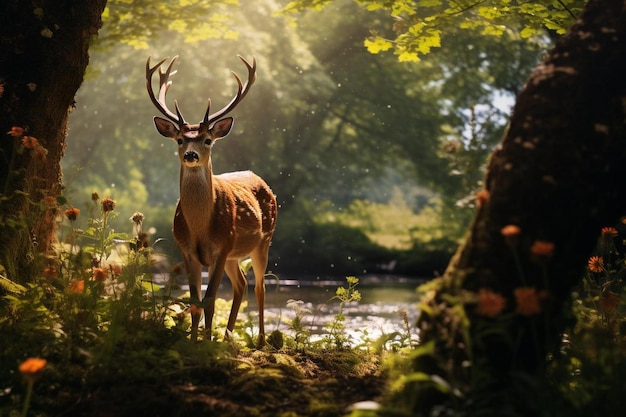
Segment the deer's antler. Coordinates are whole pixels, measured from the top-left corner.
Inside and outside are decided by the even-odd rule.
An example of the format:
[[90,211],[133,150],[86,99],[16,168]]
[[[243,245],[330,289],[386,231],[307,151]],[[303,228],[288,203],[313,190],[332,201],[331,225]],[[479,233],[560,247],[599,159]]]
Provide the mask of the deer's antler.
[[234,109],[245,96],[256,79],[256,60],[253,56],[252,65],[244,58],[240,54],[238,56],[247,68],[248,72],[248,76],[245,85],[242,82],[239,76],[233,71],[232,73],[238,84],[238,91],[236,95],[229,104],[228,104],[220,110],[212,114],[209,114],[210,110],[211,101],[209,98],[205,115],[201,124],[207,126],[221,118]]
[[[180,126],[187,124],[179,108],[176,100],[174,101],[176,113],[172,112],[167,106],[166,101],[166,95],[172,83],[169,79],[169,77],[174,75],[177,71],[172,71],[172,67],[178,56],[172,58],[165,71],[161,70],[161,65],[168,59],[166,58],[157,63],[154,67],[150,67],[150,57],[148,57],[146,64],[146,72],[147,90],[152,102],[159,111],[165,116]],[[159,70],[159,89],[158,100],[155,96],[152,86],[152,77],[158,68]]]

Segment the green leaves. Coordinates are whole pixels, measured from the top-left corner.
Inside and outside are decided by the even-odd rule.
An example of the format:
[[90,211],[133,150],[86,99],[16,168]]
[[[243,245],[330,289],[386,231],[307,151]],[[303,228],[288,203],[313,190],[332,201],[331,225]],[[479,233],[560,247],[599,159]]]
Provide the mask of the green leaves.
[[[516,3],[506,0],[487,0],[478,2],[471,0],[452,2],[446,5],[440,0],[354,0],[361,6],[370,12],[385,13],[393,19],[393,28],[396,38],[386,37],[376,34],[364,41],[364,45],[370,53],[376,54],[392,49],[399,61],[419,61],[421,56],[429,54],[433,48],[437,48],[441,46],[443,36],[456,28],[478,31],[481,35],[499,37],[507,31],[518,34],[523,40],[544,35],[546,31],[552,31],[558,34],[564,34],[580,12],[585,0],[560,0],[548,2],[538,0]],[[292,12],[310,8],[318,10],[329,3],[329,0],[293,0],[284,10]]]
[[99,37],[99,44],[108,46],[120,42],[131,46],[136,49],[146,49],[150,47],[150,42],[155,40],[154,34],[168,30],[181,33],[185,42],[190,43],[212,39],[236,39],[238,35],[229,16],[232,15],[233,9],[239,6],[238,0],[215,0],[211,1],[197,0],[179,0],[175,8],[167,2],[159,2],[152,0],[110,0],[102,16],[104,24]]

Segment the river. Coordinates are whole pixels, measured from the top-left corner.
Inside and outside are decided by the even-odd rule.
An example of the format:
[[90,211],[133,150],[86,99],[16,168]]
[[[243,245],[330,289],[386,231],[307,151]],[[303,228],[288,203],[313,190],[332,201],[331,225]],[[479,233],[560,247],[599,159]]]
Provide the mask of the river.
[[[384,335],[395,335],[395,339],[410,338],[414,343],[418,338],[414,325],[418,315],[416,287],[425,280],[390,276],[368,275],[359,278],[359,282],[356,288],[361,294],[361,301],[348,303],[343,307],[344,321],[344,331],[351,345],[356,346],[375,340]],[[265,328],[267,334],[277,329],[289,335],[294,336],[290,323],[298,311],[301,315],[304,328],[310,332],[312,341],[319,340],[328,334],[328,328],[335,321],[340,309],[340,301],[333,299],[339,286],[348,287],[346,279],[330,279],[317,277],[297,280],[291,279],[278,279],[266,278]],[[240,312],[239,319],[245,319],[246,314],[255,324],[257,316],[253,285],[250,285],[244,299],[248,301],[248,307]],[[217,297],[227,300],[232,299],[232,290],[228,280],[224,278]],[[405,316],[409,324],[409,330],[406,325]],[[182,290],[189,290],[185,284]]]

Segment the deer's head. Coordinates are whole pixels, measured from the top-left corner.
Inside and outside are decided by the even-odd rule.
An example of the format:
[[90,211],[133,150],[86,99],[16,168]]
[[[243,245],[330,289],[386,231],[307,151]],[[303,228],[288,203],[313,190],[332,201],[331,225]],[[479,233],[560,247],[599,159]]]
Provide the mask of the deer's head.
[[[168,109],[166,102],[166,94],[172,83],[168,78],[177,72],[172,72],[173,63],[177,60],[177,56],[170,61],[165,71],[160,69],[166,59],[159,62],[154,67],[150,67],[150,57],[146,64],[146,76],[148,93],[154,105],[167,119],[155,116],[154,121],[157,131],[163,136],[172,139],[177,142],[179,149],[178,153],[183,166],[190,167],[207,166],[211,155],[211,149],[215,141],[228,135],[232,128],[234,121],[233,117],[223,117],[234,109],[245,96],[256,79],[256,61],[253,57],[252,65],[242,57],[238,56],[248,69],[248,78],[244,86],[238,75],[232,72],[238,84],[238,89],[237,93],[230,103],[217,112],[210,114],[211,99],[209,99],[203,120],[197,124],[190,124],[186,122],[175,99],[175,113]],[[159,68],[159,90],[157,99],[152,88],[152,76]]]

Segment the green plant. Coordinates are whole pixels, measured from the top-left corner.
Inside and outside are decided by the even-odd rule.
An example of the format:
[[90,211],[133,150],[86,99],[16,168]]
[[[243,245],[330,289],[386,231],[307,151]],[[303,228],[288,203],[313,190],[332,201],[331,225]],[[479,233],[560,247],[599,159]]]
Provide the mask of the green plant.
[[341,286],[337,288],[336,293],[329,301],[338,300],[339,302],[339,309],[332,323],[327,326],[329,332],[324,341],[327,346],[339,349],[346,348],[349,344],[350,340],[345,331],[345,319],[344,309],[347,303],[356,302],[361,301],[361,294],[356,288],[359,282],[359,278],[352,276],[348,276],[346,279],[348,286],[346,287]]

